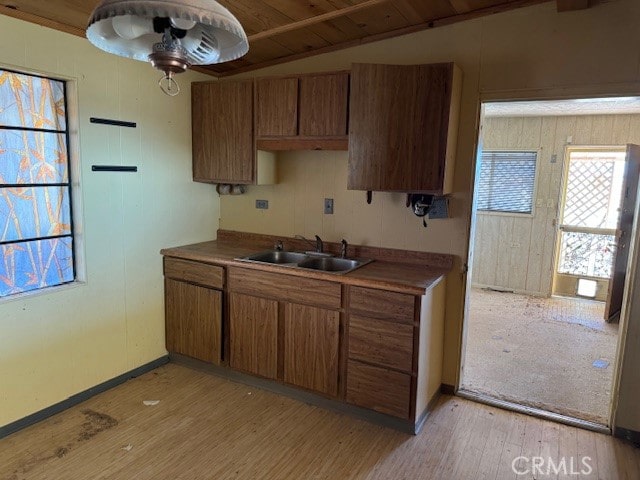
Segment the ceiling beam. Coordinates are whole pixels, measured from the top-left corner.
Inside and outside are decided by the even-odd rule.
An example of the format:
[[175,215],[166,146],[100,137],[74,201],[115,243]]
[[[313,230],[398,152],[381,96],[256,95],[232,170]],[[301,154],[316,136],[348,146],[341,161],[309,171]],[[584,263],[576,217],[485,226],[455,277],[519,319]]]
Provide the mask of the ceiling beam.
[[36,15],[13,8],[2,5],[0,5],[0,14],[15,18],[53,29],[81,37],[85,37],[85,30]]
[[557,12],[563,12],[572,11],[586,9],[594,4],[594,0],[556,0],[557,4]]
[[322,14],[311,17],[283,25],[248,36],[249,42],[260,40],[287,32],[304,28],[309,26],[352,14],[385,3],[389,2],[389,0],[367,0],[358,4],[342,8]]

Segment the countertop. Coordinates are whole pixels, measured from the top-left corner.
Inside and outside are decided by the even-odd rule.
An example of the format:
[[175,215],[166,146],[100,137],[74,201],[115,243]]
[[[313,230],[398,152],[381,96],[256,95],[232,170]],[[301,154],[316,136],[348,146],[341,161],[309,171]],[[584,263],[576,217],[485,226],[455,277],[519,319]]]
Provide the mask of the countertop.
[[422,295],[442,281],[452,269],[382,260],[378,259],[349,273],[340,274],[268,264],[241,261],[236,259],[265,250],[263,246],[217,240],[177,247],[163,249],[160,253],[165,256],[189,260],[228,267],[244,268],[318,279],[349,285],[381,289],[414,295]]

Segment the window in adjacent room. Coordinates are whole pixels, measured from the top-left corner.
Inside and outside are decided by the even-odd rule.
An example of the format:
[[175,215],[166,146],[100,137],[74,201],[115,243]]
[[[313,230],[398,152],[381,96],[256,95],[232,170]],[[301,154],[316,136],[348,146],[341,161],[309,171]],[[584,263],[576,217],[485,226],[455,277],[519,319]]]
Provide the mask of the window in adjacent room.
[[525,214],[531,214],[533,210],[537,157],[537,151],[482,151],[480,175],[477,187],[478,202],[477,210],[484,211]]
[[71,282],[75,280],[68,126],[65,81],[0,69],[0,253],[0,297],[51,287]]

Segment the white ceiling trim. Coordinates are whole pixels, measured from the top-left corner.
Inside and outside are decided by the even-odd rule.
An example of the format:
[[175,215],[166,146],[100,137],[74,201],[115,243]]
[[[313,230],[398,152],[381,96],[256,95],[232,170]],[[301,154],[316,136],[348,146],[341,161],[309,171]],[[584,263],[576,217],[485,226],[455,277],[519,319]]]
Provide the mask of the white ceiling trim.
[[615,98],[579,99],[570,100],[542,101],[493,102],[484,104],[486,117],[543,116],[565,116],[588,115],[640,114],[640,97],[619,97]]

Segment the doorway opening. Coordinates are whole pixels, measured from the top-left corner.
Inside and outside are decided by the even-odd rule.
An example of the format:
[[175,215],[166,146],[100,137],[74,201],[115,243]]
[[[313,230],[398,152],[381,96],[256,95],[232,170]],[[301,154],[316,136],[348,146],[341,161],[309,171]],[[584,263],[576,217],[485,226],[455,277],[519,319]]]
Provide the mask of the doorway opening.
[[640,98],[630,98],[484,103],[474,193],[465,324],[460,386],[460,393],[494,403],[520,407],[525,411],[548,413],[551,418],[563,418],[606,428],[610,421],[612,387],[617,354],[619,313],[621,308],[640,167],[640,148],[628,144],[640,143]]

